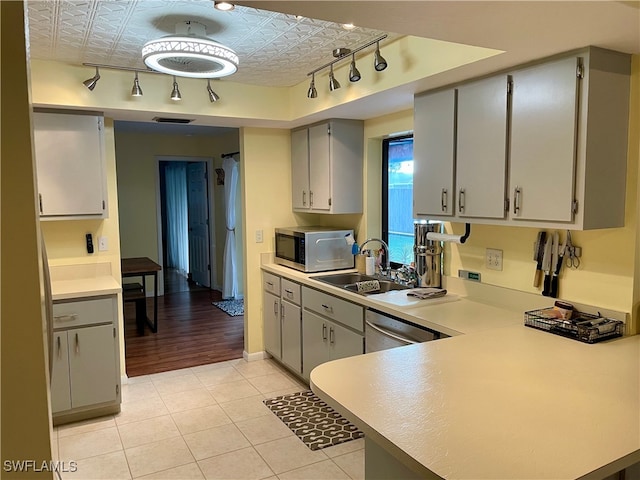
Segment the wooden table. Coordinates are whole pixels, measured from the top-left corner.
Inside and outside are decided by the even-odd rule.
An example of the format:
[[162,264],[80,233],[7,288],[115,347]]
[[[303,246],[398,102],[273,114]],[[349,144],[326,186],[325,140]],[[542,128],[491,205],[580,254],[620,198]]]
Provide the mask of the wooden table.
[[[158,290],[157,273],[162,270],[162,267],[147,257],[137,257],[133,258],[121,258],[121,272],[123,278],[130,277],[141,277],[142,281],[142,292],[144,309],[136,309],[136,319],[138,327],[138,333],[144,334],[144,324],[145,322],[154,334],[157,332],[157,304]],[[153,322],[150,321],[146,314],[146,277],[152,275],[154,280],[154,301]],[[139,314],[144,316],[144,323],[139,319]]]

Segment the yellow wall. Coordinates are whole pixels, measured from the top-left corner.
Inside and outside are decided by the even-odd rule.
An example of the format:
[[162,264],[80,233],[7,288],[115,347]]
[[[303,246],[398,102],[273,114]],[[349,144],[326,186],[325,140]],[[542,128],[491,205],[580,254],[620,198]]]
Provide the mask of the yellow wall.
[[[245,280],[245,352],[252,353],[263,351],[262,308],[261,255],[274,251],[274,228],[297,224],[291,209],[291,193],[290,130],[251,128],[242,128],[240,136],[241,162],[240,166],[241,192],[245,207],[242,214],[242,220],[246,239],[243,256],[245,260],[244,276]],[[255,230],[263,230],[263,243],[255,243]]]
[[[237,130],[227,134],[216,136],[195,135],[191,136],[150,133],[136,133],[118,132],[116,136],[116,160],[118,169],[117,186],[119,199],[120,233],[122,257],[133,257],[146,256],[155,261],[160,261],[161,252],[158,251],[158,235],[157,214],[158,156],[187,157],[214,158],[214,168],[219,168],[222,163],[221,154],[239,150]],[[215,172],[211,172],[214,179],[212,183],[215,209],[211,213],[211,218],[215,223],[216,266],[218,283],[222,282],[222,261],[225,241],[224,198],[223,186],[217,185],[215,181]],[[237,234],[239,244],[237,251],[241,252],[242,230],[238,229]]]
[[[6,460],[34,460],[39,464],[52,458],[51,441],[51,415],[49,407],[48,386],[49,379],[45,354],[46,332],[44,321],[44,285],[40,252],[39,220],[37,216],[30,115],[28,70],[24,43],[15,40],[24,37],[23,2],[0,2],[0,62],[2,73],[2,100],[0,116],[3,129],[0,150],[2,161],[0,168],[0,227],[3,233],[0,249],[1,274],[0,279],[2,286],[0,304],[2,322],[0,331],[1,405],[0,413],[2,424],[0,442],[2,466]],[[50,472],[36,473],[32,470],[24,473],[8,473],[3,470],[2,478],[53,478]]]

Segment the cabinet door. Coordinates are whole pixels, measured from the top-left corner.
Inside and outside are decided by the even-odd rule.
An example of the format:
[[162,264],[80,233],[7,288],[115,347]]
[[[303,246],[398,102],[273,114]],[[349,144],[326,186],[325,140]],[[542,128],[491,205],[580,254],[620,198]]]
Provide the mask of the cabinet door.
[[115,327],[111,325],[103,325],[93,327],[81,328],[68,331],[69,351],[69,369],[71,381],[71,395],[73,408],[102,403],[116,401],[118,394],[117,389],[119,372],[117,372]]
[[34,147],[37,166],[37,180],[41,206],[39,213],[43,216],[92,215],[102,215],[105,210],[104,198],[103,151],[101,116],[76,115],[38,112],[34,114]]
[[71,388],[69,372],[69,361],[68,350],[67,331],[55,332],[53,336],[53,354],[51,359],[52,365],[51,390],[51,402],[52,412],[54,413],[71,409]]
[[291,156],[292,178],[292,205],[294,210],[309,210],[309,153],[308,130],[303,128],[302,130],[293,131],[291,135]]
[[302,316],[302,335],[303,341],[302,345],[303,361],[303,374],[306,379],[309,379],[310,372],[317,366],[328,361],[329,357],[328,337],[329,333],[328,326],[328,321],[310,311],[304,310]]
[[454,215],[455,129],[456,90],[446,90],[440,92],[416,97],[414,115],[414,152],[413,209],[414,217],[434,215],[443,216]]
[[281,333],[280,310],[280,301],[279,297],[268,292],[263,292],[263,312],[264,344],[265,350],[278,359],[282,358],[281,345]]
[[364,352],[364,345],[363,336],[339,325],[329,322],[329,357],[332,360],[363,354]]
[[331,185],[330,171],[331,169],[329,124],[320,124],[309,128],[309,171],[310,193],[310,205],[312,210],[330,211]]
[[507,127],[508,79],[506,75],[486,79],[463,86],[458,89],[457,110],[457,141],[456,164],[457,209],[457,216],[464,217],[505,218],[507,159]]
[[573,220],[574,178],[576,155],[576,145],[578,94],[577,57],[571,57],[554,61],[522,70],[513,73],[510,188],[511,192],[511,217],[515,219],[569,222]]
[[301,308],[285,300],[281,300],[281,320],[282,334],[281,338],[282,346],[282,361],[297,373],[302,373],[301,362],[302,362],[301,351]]

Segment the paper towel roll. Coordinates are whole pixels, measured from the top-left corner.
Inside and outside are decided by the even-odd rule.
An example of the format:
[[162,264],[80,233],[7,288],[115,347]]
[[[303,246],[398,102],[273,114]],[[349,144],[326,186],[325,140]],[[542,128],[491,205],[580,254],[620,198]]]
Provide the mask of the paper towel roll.
[[427,240],[434,241],[439,241],[455,243],[460,244],[465,242],[461,239],[464,237],[460,235],[444,234],[432,232],[428,232],[426,236]]
[[365,274],[368,275],[374,275],[375,273],[375,257],[366,257],[365,264]]
[[366,274],[366,260],[367,256],[363,254],[357,254],[355,257],[355,263],[358,273],[362,274]]

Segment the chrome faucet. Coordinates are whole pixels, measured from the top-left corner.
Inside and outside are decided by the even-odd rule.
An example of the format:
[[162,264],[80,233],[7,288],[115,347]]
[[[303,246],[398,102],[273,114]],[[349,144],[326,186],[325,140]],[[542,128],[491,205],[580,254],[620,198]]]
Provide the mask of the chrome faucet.
[[389,276],[391,271],[390,264],[389,248],[386,242],[381,239],[375,238],[371,238],[364,241],[360,247],[359,253],[362,254],[364,250],[364,246],[368,243],[372,241],[377,241],[382,245],[385,250],[385,262],[386,264],[384,270],[381,267],[381,272],[380,272],[382,276]]

